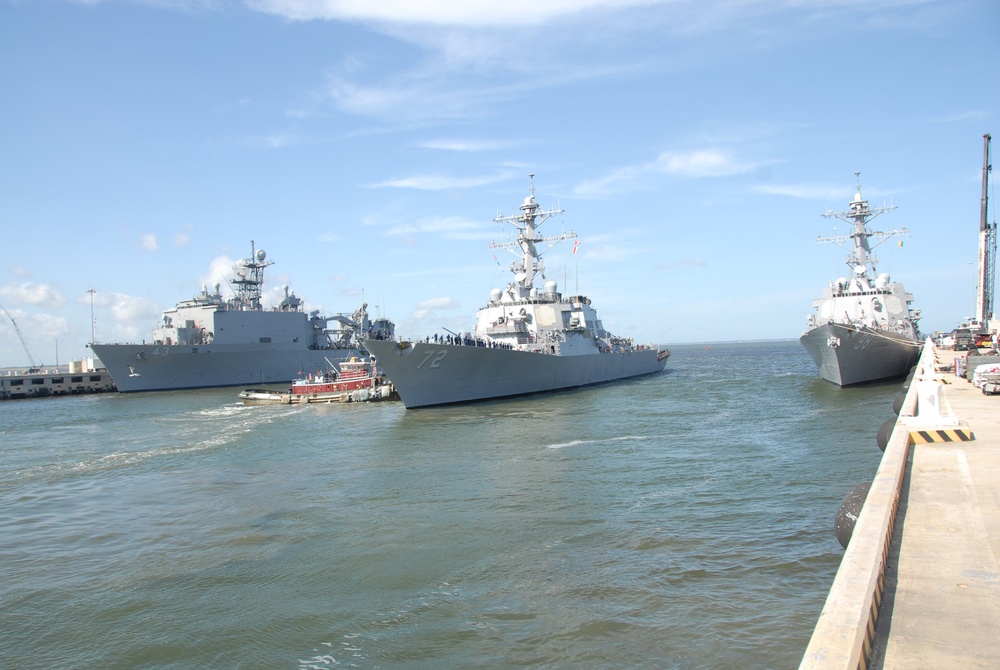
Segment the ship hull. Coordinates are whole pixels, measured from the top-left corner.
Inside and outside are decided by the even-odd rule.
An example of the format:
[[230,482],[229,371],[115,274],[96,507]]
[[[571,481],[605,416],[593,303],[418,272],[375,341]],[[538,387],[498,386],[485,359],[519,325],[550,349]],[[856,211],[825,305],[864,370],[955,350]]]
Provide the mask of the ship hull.
[[230,344],[202,345],[197,347],[176,345],[171,346],[132,344],[90,344],[92,351],[108,370],[118,390],[124,393],[148,391],[255,385],[273,383],[290,383],[302,374],[328,369],[327,359],[334,364],[354,356],[358,357],[367,356],[361,349],[263,349],[259,346]]
[[850,328],[841,324],[829,323],[809,330],[800,337],[800,342],[817,365],[821,378],[841,386],[850,386],[905,376],[918,360],[921,347],[919,342],[895,333],[864,328]]
[[658,372],[664,369],[667,359],[659,358],[655,349],[644,349],[623,353],[595,353],[591,355],[560,356],[509,349],[430,343],[415,343],[371,340],[364,343],[365,348],[375,357],[376,363],[396,389],[405,407],[416,408],[510,397],[604,383]]

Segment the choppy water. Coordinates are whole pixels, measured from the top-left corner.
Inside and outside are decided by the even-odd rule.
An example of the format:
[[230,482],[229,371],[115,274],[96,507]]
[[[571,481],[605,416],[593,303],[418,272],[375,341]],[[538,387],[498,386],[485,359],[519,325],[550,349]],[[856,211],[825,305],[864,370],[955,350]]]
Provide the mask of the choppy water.
[[321,406],[243,407],[235,389],[0,402],[0,667],[119,668],[694,668],[796,668],[843,553],[833,531],[834,514],[848,489],[871,478],[881,456],[874,438],[900,388],[898,383],[843,390],[821,381],[797,342],[675,346],[666,373],[620,384],[471,406],[406,411],[399,403]]

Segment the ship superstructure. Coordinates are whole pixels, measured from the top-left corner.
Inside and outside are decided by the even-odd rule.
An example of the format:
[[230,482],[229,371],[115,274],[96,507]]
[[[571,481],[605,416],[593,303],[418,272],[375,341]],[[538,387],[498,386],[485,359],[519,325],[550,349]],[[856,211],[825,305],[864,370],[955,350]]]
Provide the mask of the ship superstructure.
[[194,298],[183,300],[165,312],[149,343],[133,344],[90,344],[91,348],[111,374],[119,391],[125,392],[229,386],[290,381],[304,373],[326,369],[328,356],[338,361],[365,355],[360,343],[367,337],[393,337],[394,325],[387,319],[369,320],[365,303],[353,313],[325,317],[314,311],[306,313],[303,301],[285,286],[283,298],[277,306],[267,310],[262,303],[264,270],[273,263],[251,241],[251,256],[234,264],[234,277],[230,282],[234,296],[224,299],[217,283],[211,293],[205,286]]
[[558,291],[556,282],[544,279],[543,253],[561,241],[576,237],[573,232],[543,238],[539,226],[562,209],[543,210],[536,202],[533,186],[516,214],[496,217],[496,222],[513,226],[517,235],[513,242],[491,244],[491,248],[508,248],[518,257],[509,267],[515,279],[503,289],[493,289],[486,305],[477,311],[473,332],[422,342],[367,341],[365,345],[396,388],[405,406],[411,408],[498,398],[588,385],[662,371],[669,353],[652,345],[638,345],[630,338],[616,336],[606,330],[587,297],[580,295],[565,297]]
[[861,193],[859,173],[855,173],[858,180],[857,191],[847,211],[824,213],[824,218],[837,217],[854,227],[851,233],[842,237],[818,238],[817,242],[833,242],[850,250],[845,260],[849,272],[831,283],[814,303],[816,314],[809,316],[807,329],[799,339],[817,365],[821,377],[835,384],[846,386],[904,376],[916,362],[921,347],[917,323],[920,317],[919,310],[910,309],[913,297],[900,282],[893,282],[887,273],[878,273],[870,239],[877,239],[880,243],[894,236],[908,235],[906,228],[884,232],[869,230],[868,223],[877,216],[896,207],[871,208]]

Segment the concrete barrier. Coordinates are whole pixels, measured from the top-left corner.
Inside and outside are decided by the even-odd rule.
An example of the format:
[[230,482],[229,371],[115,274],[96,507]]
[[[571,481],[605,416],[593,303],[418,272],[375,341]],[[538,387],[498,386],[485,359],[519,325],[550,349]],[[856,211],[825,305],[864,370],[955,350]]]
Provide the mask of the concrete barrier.
[[[889,440],[827,598],[800,665],[800,670],[863,670],[868,667],[875,635],[875,628],[884,591],[885,572],[904,474],[911,444],[910,431],[904,424],[917,418],[918,386],[934,374],[935,349],[929,338],[925,343],[914,379],[901,406],[898,420]],[[940,403],[933,409],[939,413]]]

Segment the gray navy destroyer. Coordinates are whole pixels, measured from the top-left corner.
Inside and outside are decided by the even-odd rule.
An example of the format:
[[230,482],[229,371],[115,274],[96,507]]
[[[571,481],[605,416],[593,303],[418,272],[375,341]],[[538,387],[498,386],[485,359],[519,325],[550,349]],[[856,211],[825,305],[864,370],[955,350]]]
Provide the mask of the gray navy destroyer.
[[324,317],[317,311],[306,313],[301,299],[285,287],[283,298],[278,306],[265,310],[261,300],[265,268],[271,264],[263,250],[256,250],[251,241],[251,256],[234,264],[235,277],[230,283],[236,295],[225,300],[217,283],[212,293],[204,287],[199,295],[181,302],[165,313],[149,344],[90,344],[93,353],[104,364],[120,392],[129,392],[235,386],[268,383],[291,383],[296,377],[328,369],[339,361],[366,356],[360,342],[367,337],[393,337],[394,324],[386,319],[369,320],[365,303],[353,313]]
[[564,210],[542,210],[535,200],[534,185],[520,207],[520,213],[496,218],[497,223],[513,225],[517,232],[515,241],[491,244],[491,248],[507,248],[519,258],[509,266],[515,280],[502,289],[493,289],[486,305],[477,311],[475,328],[470,334],[426,341],[367,341],[363,344],[395,387],[407,409],[485,400],[579,387],[655,373],[664,369],[669,352],[652,345],[638,345],[630,339],[607,332],[587,296],[562,297],[555,281],[545,280],[541,288],[535,285],[536,277],[544,278],[543,253],[563,240],[577,236],[571,232],[548,238],[541,237],[537,230],[548,218]]
[[888,232],[875,232],[868,230],[869,220],[895,207],[871,208],[861,194],[860,180],[857,191],[846,212],[828,212],[822,216],[839,218],[854,226],[851,234],[842,237],[818,238],[817,242],[852,243],[846,261],[850,273],[834,281],[814,303],[816,314],[809,316],[807,329],[799,340],[815,362],[823,379],[841,386],[848,386],[905,376],[918,360],[921,346],[917,323],[920,317],[919,310],[911,310],[912,297],[900,282],[893,282],[887,273],[878,274],[869,239],[874,238],[881,242],[896,235],[904,235],[908,232],[905,228]]

